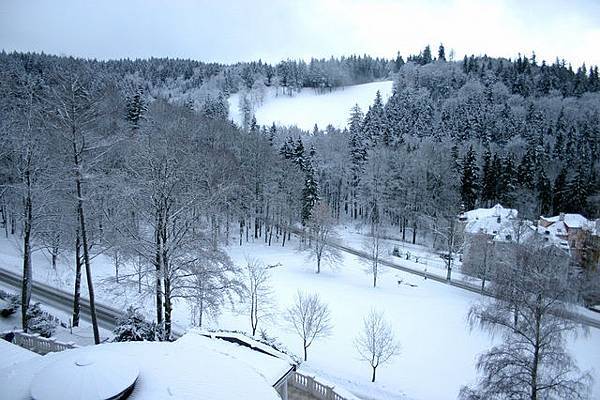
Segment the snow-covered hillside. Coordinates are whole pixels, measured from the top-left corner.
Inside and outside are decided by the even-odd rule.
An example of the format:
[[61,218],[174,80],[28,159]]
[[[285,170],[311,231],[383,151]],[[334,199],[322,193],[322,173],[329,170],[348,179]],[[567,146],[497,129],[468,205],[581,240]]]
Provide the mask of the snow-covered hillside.
[[[263,103],[255,111],[257,122],[262,125],[270,125],[274,122],[281,126],[290,126],[294,125],[306,130],[311,130],[316,123],[321,129],[330,124],[338,128],[344,128],[347,123],[351,107],[358,104],[365,113],[379,89],[384,100],[388,99],[392,92],[393,81],[380,81],[366,84],[342,87],[329,93],[318,94],[312,89],[306,88],[293,96],[284,95],[279,92],[278,96],[274,89],[267,90]],[[239,104],[240,94],[233,94],[229,99],[230,117],[239,125],[242,121]]]

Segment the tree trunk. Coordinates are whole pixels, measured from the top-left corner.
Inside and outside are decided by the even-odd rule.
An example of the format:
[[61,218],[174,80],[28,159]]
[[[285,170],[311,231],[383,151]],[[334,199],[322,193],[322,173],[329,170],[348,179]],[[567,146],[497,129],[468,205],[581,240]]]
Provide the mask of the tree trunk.
[[372,367],[372,378],[371,382],[375,382],[376,376],[376,367]]
[[304,353],[304,361],[307,361],[307,346],[306,341],[305,339],[303,343]]
[[225,245],[227,246],[229,245],[230,235],[230,218],[229,205],[227,205],[226,218],[225,238]]
[[138,256],[138,293],[141,294],[142,290],[142,260],[141,256]]
[[251,323],[252,335],[253,337],[256,333],[257,326],[258,322],[257,300],[255,293],[252,294],[251,305]]
[[120,261],[119,259],[119,255],[118,251],[115,251],[114,256],[115,274],[115,278],[117,285],[119,282],[119,265]]
[[82,270],[81,259],[81,249],[80,232],[78,227],[76,231],[75,256],[76,266],[75,282],[73,307],[72,326],[75,327],[79,326],[80,314],[80,308],[81,286],[81,274]]
[[26,333],[28,328],[27,313],[29,307],[31,296],[32,277],[31,254],[31,239],[32,221],[33,217],[32,212],[32,199],[30,187],[31,183],[30,180],[29,171],[24,172],[27,186],[27,194],[25,200],[25,217],[24,224],[23,247],[23,273],[21,299],[22,330]]
[[172,314],[171,289],[170,280],[166,275],[164,278],[164,310],[165,332],[165,340],[169,341],[171,336]]
[[535,331],[534,350],[533,359],[531,367],[531,400],[538,400],[538,393],[537,380],[539,364],[541,341],[541,325],[542,313],[539,309],[539,305],[541,302],[541,295],[538,295],[537,298],[538,302],[538,306],[535,312]]
[[402,219],[402,241],[405,242],[406,240],[406,219],[404,216]]
[[162,256],[163,252],[162,247],[161,231],[163,222],[162,215],[162,211],[158,211],[157,225],[155,229],[155,286],[156,308],[157,327],[161,328],[163,324],[163,315],[162,292],[162,276],[163,272],[162,263]]
[[[100,338],[96,312],[95,303],[95,298],[93,284],[93,278],[91,268],[89,253],[89,249],[85,219],[82,189],[81,186],[81,178],[80,165],[77,153],[75,153],[76,177],[76,186],[78,201],[78,210],[82,244],[83,248],[83,256],[86,273],[86,281],[88,286],[88,290],[90,309],[91,318],[95,344],[100,344]],[[75,144],[73,149],[76,151]]]
[[412,241],[412,244],[416,244],[417,226],[416,219],[413,223]]
[[373,274],[373,287],[376,288],[377,280],[378,269],[378,265],[376,264],[374,265]]
[[[163,297],[164,305],[164,314],[165,340],[170,340],[171,336],[172,312],[172,297],[170,277],[170,259],[168,249],[168,214],[165,215],[161,232],[162,252],[163,281],[164,289]],[[176,219],[173,220],[173,225],[176,225]]]

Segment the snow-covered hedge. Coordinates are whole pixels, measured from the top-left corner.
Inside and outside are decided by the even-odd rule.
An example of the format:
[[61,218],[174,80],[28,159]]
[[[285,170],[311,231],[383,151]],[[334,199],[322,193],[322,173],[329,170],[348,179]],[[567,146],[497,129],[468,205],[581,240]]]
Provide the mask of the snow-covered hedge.
[[27,325],[30,332],[38,333],[42,336],[48,338],[52,336],[58,324],[58,322],[56,318],[47,313],[42,310],[39,301],[30,306],[27,312]]
[[0,316],[5,318],[15,313],[18,309],[20,305],[19,296],[11,294],[0,289]]

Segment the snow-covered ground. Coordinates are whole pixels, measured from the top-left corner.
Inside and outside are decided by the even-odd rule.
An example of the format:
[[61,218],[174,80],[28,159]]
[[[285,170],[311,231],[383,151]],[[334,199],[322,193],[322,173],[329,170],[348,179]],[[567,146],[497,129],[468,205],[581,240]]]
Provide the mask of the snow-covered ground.
[[[337,128],[342,128],[346,127],[352,107],[357,103],[365,113],[375,100],[376,93],[379,89],[385,102],[392,94],[392,81],[381,81],[365,84],[343,87],[328,93],[319,94],[313,89],[306,88],[292,96],[277,93],[273,88],[267,88],[262,105],[256,107],[255,114],[258,124],[270,126],[273,122],[280,126],[296,126],[305,130],[312,130],[316,123],[321,130],[330,124]],[[229,99],[230,118],[240,125],[242,119],[239,104],[240,94],[234,94]]]
[[[321,274],[316,275],[314,262],[307,261],[306,253],[298,251],[296,238],[283,248],[278,244],[268,247],[261,241],[227,248],[236,263],[243,263],[247,257],[257,258],[269,265],[282,264],[271,269],[273,290],[278,311],[272,321],[261,322],[259,326],[278,339],[297,355],[302,353],[301,341],[289,330],[281,314],[290,305],[297,288],[318,293],[330,307],[334,326],[332,336],[315,342],[309,350],[308,360],[301,368],[347,389],[365,399],[455,399],[461,386],[472,382],[475,377],[474,365],[478,354],[489,348],[492,342],[488,336],[476,330],[471,332],[466,325],[466,315],[470,305],[479,300],[479,295],[394,270],[384,269],[377,288],[372,288],[370,276],[365,273],[366,267],[353,256],[346,254],[336,269],[324,268]],[[359,360],[353,343],[365,316],[372,307],[381,310],[393,325],[395,333],[402,346],[402,353],[389,364],[379,367],[376,383],[371,384],[368,364]],[[600,330],[591,329],[589,335],[569,339],[569,347],[582,369],[594,369],[592,375],[600,377]],[[152,316],[153,298],[137,296],[134,283],[120,283],[117,290],[111,280],[98,285],[99,300],[115,306],[131,303],[145,307]],[[68,263],[61,263],[56,272],[51,270],[49,261],[40,253],[36,253],[34,260],[34,278],[70,287],[72,270]],[[210,328],[250,330],[249,318],[228,309],[217,321],[209,321]],[[10,240],[0,239],[0,260],[5,268],[20,269],[19,256]],[[92,261],[98,283],[115,272],[109,258],[99,256]],[[190,325],[189,308],[183,301],[175,305],[174,319],[179,326]],[[600,398],[600,381],[594,387],[594,398]],[[399,280],[416,286],[398,284]]]

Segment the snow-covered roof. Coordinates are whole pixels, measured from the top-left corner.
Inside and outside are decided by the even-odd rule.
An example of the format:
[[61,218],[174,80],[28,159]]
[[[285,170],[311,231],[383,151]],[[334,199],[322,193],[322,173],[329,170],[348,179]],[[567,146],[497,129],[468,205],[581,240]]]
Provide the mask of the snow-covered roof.
[[41,356],[33,352],[18,346],[12,343],[2,339],[0,339],[0,369],[8,368],[17,363],[28,360],[36,358],[41,357]]
[[273,357],[255,352],[255,357],[239,346],[220,340],[211,339],[195,333],[188,333],[175,342],[130,342],[112,343],[74,349],[26,360],[0,370],[0,387],[7,399],[30,399],[30,389],[35,376],[43,369],[64,359],[99,353],[106,354],[115,353],[139,367],[139,377],[128,400],[189,399],[218,400],[233,399],[250,399],[281,400],[273,386],[272,381],[283,368],[284,361]]
[[253,340],[243,335],[235,333],[221,333],[218,335],[236,338],[252,345],[249,347],[231,342],[220,338],[214,338],[206,340],[199,340],[198,337],[206,338],[201,332],[192,330],[177,341],[182,343],[193,342],[193,346],[201,346],[228,356],[248,366],[253,369],[262,376],[273,386],[293,368],[293,363],[288,356],[275,350],[269,346]]
[[590,221],[586,218],[580,214],[564,213],[566,214],[550,217],[542,217],[540,218],[550,223],[554,223],[562,221],[570,228],[586,228],[591,225]]
[[490,208],[480,208],[465,212],[461,218],[466,220],[465,232],[473,234],[482,233],[488,234],[493,236],[495,240],[512,240],[506,238],[515,238],[514,232],[515,228],[514,224],[519,212],[515,209],[505,208],[498,204]]
[[294,365],[296,362],[287,354],[259,341],[255,340],[248,336],[238,332],[224,331],[204,331],[199,329],[190,331],[196,333],[216,339],[222,339],[229,342],[235,342],[242,343],[247,347],[286,361],[290,365]]
[[130,389],[137,380],[139,373],[139,369],[135,360],[116,352],[104,349],[100,351],[74,352],[67,352],[63,357],[50,363],[43,368],[34,376],[30,389],[31,397],[36,400],[81,400],[96,399],[100,400],[117,398]]

